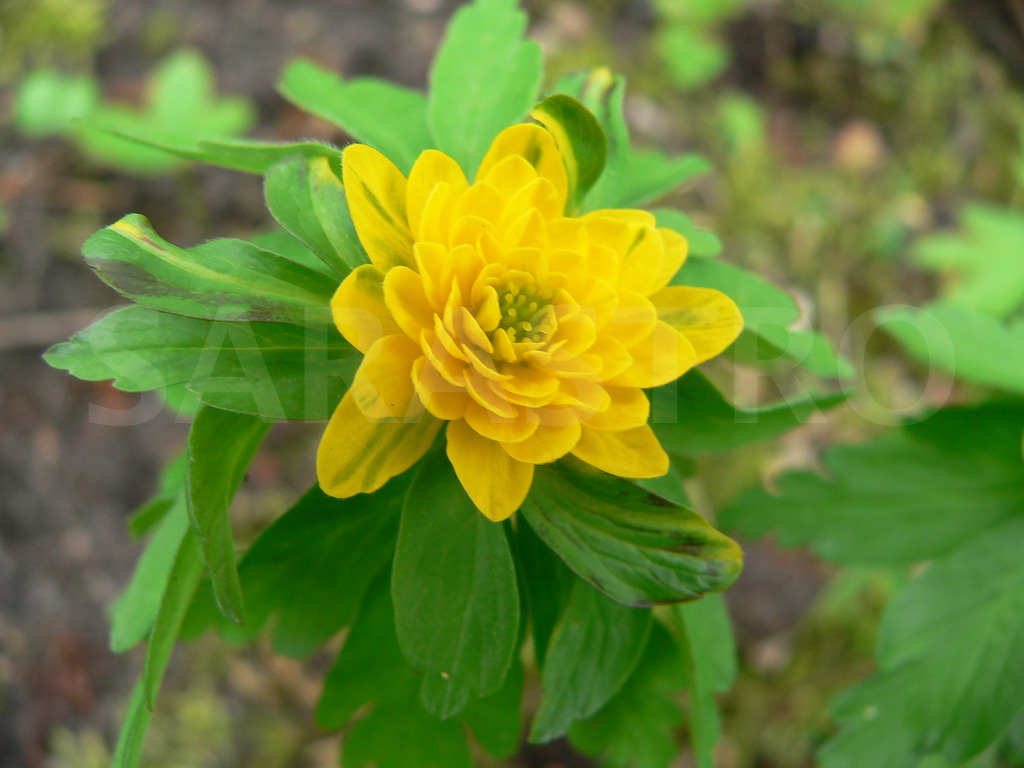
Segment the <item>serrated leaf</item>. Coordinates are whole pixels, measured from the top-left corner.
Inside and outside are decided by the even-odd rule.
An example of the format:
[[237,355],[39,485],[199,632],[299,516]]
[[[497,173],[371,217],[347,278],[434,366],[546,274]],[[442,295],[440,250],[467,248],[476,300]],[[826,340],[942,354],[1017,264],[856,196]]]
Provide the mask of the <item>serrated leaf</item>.
[[687,261],[672,282],[673,284],[712,288],[724,293],[735,301],[743,316],[744,330],[735,345],[736,352],[759,364],[784,356],[816,375],[835,378],[850,378],[853,374],[852,365],[838,354],[818,332],[796,329],[802,314],[789,294],[751,273],[722,261],[703,259],[693,259]]
[[432,146],[432,137],[427,122],[427,101],[423,95],[383,80],[365,77],[344,81],[337,74],[323,69],[309,61],[299,60],[288,64],[278,87],[284,97],[301,108],[341,128],[359,141],[376,148],[407,173],[418,155]]
[[567,607],[553,636],[542,673],[543,697],[530,731],[530,741],[536,743],[546,742],[565,734],[572,723],[592,716],[617,693],[637,665],[646,645],[652,622],[652,615],[649,610],[630,608],[610,600],[583,581],[576,580]]
[[616,695],[591,718],[574,724],[569,733],[571,742],[584,753],[597,757],[610,768],[667,768],[680,750],[674,731],[682,720],[682,710],[674,695],[686,687],[688,676],[679,649],[667,631],[659,623],[654,622],[648,643],[635,671]]
[[423,676],[422,700],[427,709],[443,719],[461,710],[472,695],[485,696],[496,691],[503,682],[517,644],[520,608],[514,565],[503,528],[481,516],[464,491],[443,453],[435,453],[421,466],[406,497],[395,555],[392,584],[398,637],[407,659]]
[[1024,248],[1024,216],[1020,212],[978,204],[967,204],[961,215],[963,230],[956,234],[934,234],[919,241],[914,252],[916,260],[926,266],[959,277],[943,299],[961,308],[1000,317],[1009,316],[1024,304],[1024,260],[1020,257]]
[[143,136],[208,137],[226,137],[245,132],[255,119],[254,109],[248,100],[238,97],[216,98],[213,89],[213,74],[211,68],[198,52],[186,50],[177,52],[162,62],[147,84],[146,103],[141,109],[118,103],[103,104],[89,113],[87,122],[79,123],[76,129],[76,137],[86,153],[103,162],[138,172],[164,172],[181,163],[178,158],[161,150],[128,140],[115,134],[119,132],[134,133]]
[[[1019,683],[1024,676],[1024,570],[1021,566],[1020,543],[1024,538],[1023,502],[1016,516],[984,530],[932,564],[894,598],[883,617],[878,644],[880,673],[846,692],[837,704],[837,715],[843,727],[821,752],[822,768],[851,768],[869,763],[878,768],[900,768],[931,752],[940,752],[951,762],[965,760],[990,747],[1024,707],[1024,690]],[[971,505],[964,497],[960,504]]]
[[721,595],[714,594],[697,601],[672,607],[680,632],[680,638],[689,668],[690,689],[689,723],[694,752],[698,768],[713,768],[713,750],[720,734],[720,721],[715,694],[729,690],[736,676],[737,670],[736,650],[725,602]]
[[356,360],[350,347],[332,327],[307,328],[275,323],[232,323],[201,320],[135,306],[117,310],[45,353],[48,364],[88,381],[112,379],[115,387],[125,391],[148,391],[185,383],[198,394],[202,402],[219,408],[274,419],[314,420],[329,418],[355,373]]
[[670,191],[709,169],[707,161],[697,155],[689,154],[673,158],[654,150],[636,150],[632,148],[624,113],[625,79],[605,69],[598,69],[587,75],[574,75],[561,79],[555,90],[578,99],[596,116],[607,137],[608,153],[605,171],[586,197],[585,210],[638,207]]
[[221,611],[231,621],[243,623],[243,600],[235,562],[234,542],[228,515],[230,505],[247,468],[270,425],[258,417],[232,413],[204,406],[198,412],[192,424],[188,437],[187,502],[188,514],[199,540],[200,549],[210,575],[214,596]]
[[578,462],[563,461],[554,465],[538,466],[533,485],[521,511],[538,535],[580,576],[609,597],[627,605],[644,606],[695,599],[706,592],[724,589],[738,576],[743,558],[738,546],[695,512],[653,495],[622,478],[602,473]]
[[127,298],[155,309],[196,318],[226,321],[246,320],[316,326],[330,323],[328,302],[337,286],[336,281],[242,240],[219,239],[188,249],[178,248],[159,237],[145,217],[133,213],[94,234],[83,246],[84,257],[101,279]]
[[913,356],[929,367],[933,366],[965,380],[1024,395],[1024,319],[1003,321],[986,313],[940,301],[920,308],[902,307],[888,308],[877,313],[879,325],[899,340]]
[[812,393],[751,409],[738,408],[727,401],[720,391],[698,370],[692,370],[676,381],[653,390],[651,424],[660,441],[668,450],[690,455],[706,452],[727,450],[742,445],[771,438],[789,431],[814,416],[843,402],[848,396],[844,393]]
[[409,481],[398,477],[376,493],[342,500],[326,496],[316,485],[256,538],[239,563],[239,576],[245,596],[248,616],[240,638],[250,639],[272,615],[276,617],[273,633],[274,650],[286,656],[305,657],[354,619],[371,584],[390,562],[397,535],[399,510]]
[[554,137],[564,160],[569,179],[568,202],[571,211],[577,210],[583,199],[600,176],[605,165],[607,154],[607,140],[597,119],[577,100],[563,94],[556,94],[545,99],[533,108],[529,115],[545,126]]
[[264,189],[268,208],[278,223],[312,250],[335,274],[339,282],[353,268],[369,261],[355,231],[340,178],[327,157],[311,158],[296,156],[284,159],[270,168],[266,175]]
[[523,38],[528,19],[515,0],[476,0],[459,9],[452,19],[430,75],[430,93],[428,99],[428,120],[437,148],[456,159],[470,178],[474,174],[495,136],[504,128],[521,120],[534,104],[542,81],[541,51],[536,43]]
[[1024,428],[1024,408],[1013,403],[975,408],[951,408],[938,412],[925,421],[870,442],[830,449],[823,458],[827,477],[806,471],[787,473],[777,480],[777,496],[761,490],[749,491],[720,512],[719,524],[751,536],[761,536],[774,529],[783,545],[809,544],[825,559],[843,564],[907,565],[947,554],[966,538],[1018,514],[1024,506],[1024,466],[1021,462],[1020,436]]

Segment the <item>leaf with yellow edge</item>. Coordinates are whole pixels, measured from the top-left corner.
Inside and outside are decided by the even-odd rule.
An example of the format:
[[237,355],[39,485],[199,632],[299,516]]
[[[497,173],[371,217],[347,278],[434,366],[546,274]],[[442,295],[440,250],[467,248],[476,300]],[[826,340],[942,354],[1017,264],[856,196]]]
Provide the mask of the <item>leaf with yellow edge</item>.
[[531,116],[551,132],[562,155],[568,173],[569,185],[569,206],[571,210],[576,210],[587,193],[600,176],[604,168],[607,152],[607,139],[602,128],[592,113],[580,102],[564,94],[556,94],[540,102],[531,112]]
[[728,587],[739,574],[743,556],[736,544],[693,511],[653,495],[622,478],[602,473],[576,461],[563,461],[556,464],[537,467],[533,486],[521,510],[532,528],[579,575],[610,598],[627,605],[640,606],[687,601]]

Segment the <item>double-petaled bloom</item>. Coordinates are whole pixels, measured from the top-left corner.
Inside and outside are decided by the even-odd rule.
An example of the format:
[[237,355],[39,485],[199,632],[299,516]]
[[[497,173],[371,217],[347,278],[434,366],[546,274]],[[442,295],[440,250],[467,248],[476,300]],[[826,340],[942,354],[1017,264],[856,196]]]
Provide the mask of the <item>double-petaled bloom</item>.
[[570,454],[606,472],[633,479],[658,476],[668,471],[668,458],[648,424],[650,405],[644,390],[671,382],[695,365],[723,351],[738,335],[743,321],[733,300],[712,289],[668,285],[687,257],[687,240],[672,230],[657,227],[653,215],[639,210],[597,210],[578,217],[567,215],[570,178],[553,135],[537,124],[510,126],[496,138],[471,184],[455,160],[433,149],[420,155],[407,179],[383,154],[365,145],[350,145],[343,154],[343,179],[353,223],[371,262],[347,275],[330,304],[340,333],[364,355],[354,381],[329,423],[320,444],[316,469],[324,492],[341,498],[373,491],[420,459],[444,428],[447,454],[469,497],[490,520],[504,520],[520,506],[530,487],[535,467]]

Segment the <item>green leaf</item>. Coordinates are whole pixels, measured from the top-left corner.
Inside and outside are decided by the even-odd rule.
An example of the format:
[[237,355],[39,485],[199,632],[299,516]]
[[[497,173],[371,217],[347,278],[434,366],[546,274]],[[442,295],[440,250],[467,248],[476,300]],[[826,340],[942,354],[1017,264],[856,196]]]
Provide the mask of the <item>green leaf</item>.
[[360,243],[350,216],[344,190],[339,176],[327,157],[311,158],[295,156],[278,162],[268,171],[265,181],[265,194],[269,211],[283,227],[307,246],[342,279],[353,268],[369,261]]
[[690,731],[698,768],[713,768],[713,750],[720,734],[720,720],[715,695],[728,690],[734,682],[737,671],[736,650],[725,602],[721,595],[714,594],[697,601],[672,607],[687,662],[691,682],[690,705]]
[[366,77],[344,81],[337,74],[323,69],[309,61],[299,60],[288,64],[278,87],[284,97],[301,108],[341,128],[359,141],[378,149],[406,174],[420,153],[432,146],[432,139],[426,116],[428,103],[423,95],[382,80]]
[[674,696],[686,687],[688,675],[678,648],[667,630],[655,621],[647,645],[635,671],[616,695],[591,718],[574,724],[568,733],[572,743],[584,753],[601,758],[602,764],[614,768],[668,768],[679,751],[678,741],[674,732],[682,721],[682,709]]
[[128,524],[129,531],[133,538],[143,536],[159,524],[177,501],[181,498],[183,490],[186,464],[186,453],[181,452],[167,464],[161,474],[158,489],[154,496],[133,513]]
[[235,562],[234,544],[228,514],[230,505],[247,468],[269,427],[261,418],[237,414],[204,406],[197,414],[189,432],[187,482],[188,515],[199,538],[200,548],[211,577],[213,593],[222,613],[237,624],[243,622],[243,600]]
[[290,657],[305,657],[354,620],[370,584],[389,565],[397,536],[399,513],[408,483],[405,478],[397,478],[375,493],[342,500],[327,496],[315,484],[296,504],[261,533],[239,563],[239,575],[245,596],[248,615],[243,637],[251,637],[272,614],[277,616],[273,634],[275,651]]
[[722,251],[723,247],[721,239],[713,232],[697,228],[690,217],[683,213],[672,209],[661,208],[653,210],[659,226],[671,229],[683,235],[688,240],[688,256],[711,257],[718,256]]
[[491,755],[501,758],[510,757],[516,752],[520,742],[521,718],[520,713],[524,679],[522,662],[513,659],[513,664],[502,686],[496,693],[483,698],[471,700],[462,713],[461,718],[471,729],[479,742]]
[[690,90],[707,84],[724,70],[730,59],[728,47],[711,31],[705,28],[683,24],[664,25],[657,35],[655,43],[670,79],[675,85],[684,90]]
[[540,48],[535,42],[522,39],[529,19],[514,0],[476,0],[459,9],[453,17],[430,75],[430,93],[428,101],[428,120],[437,148],[456,159],[470,177],[474,174],[494,138],[502,129],[521,120],[533,106],[542,81],[542,60]]
[[338,278],[337,272],[328,266],[307,246],[300,240],[284,229],[275,229],[252,234],[247,237],[249,242],[265,250],[271,251],[289,260],[307,267],[312,270],[324,274],[334,280]]
[[935,367],[968,381],[1024,395],[1024,318],[1004,321],[985,313],[947,303],[933,303],[921,308],[899,307],[878,310],[878,324],[899,340],[913,356],[931,368]]
[[145,691],[141,678],[135,685],[126,715],[122,724],[111,765],[115,768],[135,768],[139,765],[145,736],[151,718],[152,712],[147,705]]
[[780,435],[845,400],[846,393],[808,394],[751,409],[743,409],[729,403],[714,385],[699,370],[692,370],[676,381],[653,390],[651,424],[661,443],[669,450],[689,455],[712,451],[720,451]]
[[556,94],[543,100],[531,111],[530,116],[545,126],[553,135],[565,161],[569,180],[568,201],[571,212],[577,210],[587,193],[600,176],[605,164],[607,155],[607,140],[601,127],[592,113],[577,100],[563,94]]
[[99,88],[96,79],[87,75],[73,76],[49,69],[40,69],[27,74],[18,85],[15,98],[13,124],[20,132],[32,136],[56,135],[68,131],[71,127],[71,121],[84,117],[94,110],[99,98]]
[[825,559],[843,564],[906,565],[944,555],[966,538],[1018,514],[1024,507],[1024,466],[1021,462],[1021,434],[1024,429],[1024,407],[1012,403],[975,408],[952,408],[937,412],[925,421],[861,445],[836,447],[826,452],[823,461],[827,477],[805,471],[788,473],[779,478],[777,496],[761,490],[748,491],[722,511],[718,520],[724,528],[734,528],[748,536],[760,536],[775,529],[783,546],[809,544]]
[[236,97],[217,99],[214,94],[212,69],[198,52],[185,50],[174,54],[162,62],[147,85],[145,108],[140,109],[122,104],[103,104],[90,113],[87,122],[77,124],[76,136],[84,151],[99,161],[138,172],[164,172],[181,163],[179,159],[163,151],[128,140],[115,134],[121,132],[138,134],[142,136],[207,137],[226,137],[244,132],[255,120],[255,110],[247,99]]
[[519,569],[525,606],[529,616],[534,646],[534,654],[538,668],[543,666],[550,639],[560,619],[576,577],[560,558],[537,535],[531,526],[520,523],[515,529],[516,559]]
[[83,246],[83,252],[89,264],[105,282],[127,298],[155,309],[197,318],[227,321],[251,320],[316,326],[330,323],[328,302],[337,286],[336,281],[242,240],[219,239],[188,249],[178,248],[159,237],[144,216],[132,214],[94,234]]
[[963,232],[956,234],[935,234],[918,241],[914,255],[921,264],[952,275],[958,278],[944,298],[950,303],[962,308],[999,317],[1009,316],[1024,305],[1024,260],[1020,257],[1024,248],[1024,213],[978,204],[967,204],[962,213]]
[[395,556],[392,585],[398,636],[409,663],[423,674],[423,705],[443,719],[461,710],[473,693],[482,697],[497,691],[503,682],[517,643],[519,620],[519,602],[514,565],[502,526],[487,520],[469,500],[443,453],[435,453],[422,465],[406,497]]
[[552,638],[542,673],[543,697],[530,731],[530,741],[535,743],[546,742],[565,734],[572,723],[592,716],[618,692],[636,666],[645,648],[652,623],[652,613],[647,610],[626,607],[610,600],[581,580],[577,580],[562,619]]
[[340,728],[368,703],[373,703],[373,710],[353,726],[343,741],[342,766],[358,768],[371,764],[381,768],[470,768],[471,763],[462,728],[456,720],[440,721],[428,714],[419,703],[420,678],[407,664],[399,648],[394,621],[394,611],[389,591],[389,578],[385,573],[370,587],[357,618],[334,665],[325,678],[323,692],[317,708],[317,722],[323,728]]
[[148,391],[186,383],[204,403],[223,409],[260,416],[266,419],[316,420],[329,418],[353,377],[358,360],[350,347],[332,327],[307,328],[275,323],[234,323],[200,320],[134,306],[114,311],[45,354],[47,363],[88,381],[112,379],[115,387],[125,391]]
[[110,647],[116,653],[124,652],[146,638],[154,623],[171,571],[175,555],[189,527],[189,522],[184,491],[184,473],[182,472],[179,497],[163,517],[155,533],[139,560],[128,586],[111,607],[111,624]]
[[579,462],[562,461],[554,465],[537,467],[534,483],[521,511],[535,531],[579,575],[609,597],[627,605],[644,606],[695,599],[706,592],[724,589],[734,581],[741,568],[742,554],[734,542],[716,530],[697,513],[653,495],[622,478],[602,473]]
[[270,142],[242,139],[221,139],[174,136],[153,132],[139,133],[119,127],[94,123],[90,120],[78,122],[82,130],[101,136],[110,137],[129,146],[137,145],[154,154],[209,164],[244,172],[263,175],[276,163],[286,158],[297,155],[311,158],[324,157],[334,160],[341,158],[341,150],[334,145],[313,141],[289,142]]
[[585,202],[586,210],[638,207],[668,192],[709,169],[709,164],[701,157],[691,154],[672,158],[657,150],[633,150],[624,114],[625,79],[601,67],[588,75],[564,77],[556,87],[556,91],[578,98],[597,118],[607,137],[608,153],[605,171],[591,190]]
[[760,364],[783,355],[815,375],[834,378],[850,378],[853,374],[852,365],[838,354],[818,332],[797,329],[802,314],[790,295],[753,274],[722,261],[703,259],[687,260],[671,284],[711,288],[721,291],[735,301],[744,318],[744,330],[735,346],[737,353],[751,357],[752,361]]
[[[877,651],[881,672],[845,693],[837,704],[837,716],[843,727],[821,752],[822,768],[851,768],[868,764],[881,768],[901,768],[932,752],[941,752],[949,762],[964,760],[985,750],[998,738],[1024,706],[1024,689],[1019,683],[1024,676],[1024,570],[1021,566],[1021,542],[1024,538],[1024,502],[1013,517],[978,533],[929,567],[894,597],[882,620]],[[968,497],[960,498],[961,505],[973,506]]]

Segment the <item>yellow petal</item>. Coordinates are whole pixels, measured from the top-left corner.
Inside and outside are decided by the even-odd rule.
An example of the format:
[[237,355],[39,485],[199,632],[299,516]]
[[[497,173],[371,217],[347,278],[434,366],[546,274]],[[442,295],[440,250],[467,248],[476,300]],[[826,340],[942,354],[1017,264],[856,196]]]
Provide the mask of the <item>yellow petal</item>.
[[355,348],[364,353],[378,340],[385,336],[402,332],[385,303],[384,292],[384,273],[374,265],[360,265],[348,275],[340,285],[331,301],[331,308],[334,321],[339,331]]
[[655,279],[652,293],[665,287],[685,263],[688,253],[688,241],[684,236],[672,230],[665,228],[658,228],[658,232],[662,238],[664,245],[664,256],[660,272]]
[[343,181],[350,212],[358,236],[373,264],[385,271],[396,265],[413,266],[413,241],[408,222],[406,209],[407,181],[397,167],[379,151],[363,144],[352,144],[345,149],[343,155]]
[[620,477],[637,478],[649,478],[663,475],[669,470],[669,459],[650,427],[646,425],[625,431],[609,432],[590,429],[584,426],[580,440],[570,453],[601,470]]
[[399,421],[418,420],[422,414],[422,405],[415,397],[412,371],[414,362],[423,356],[420,346],[406,336],[397,334],[381,338],[368,350],[355,375],[349,394],[364,415],[371,420],[395,420]]
[[629,349],[642,340],[649,338],[658,318],[656,309],[650,300],[638,293],[621,288],[618,293],[618,304],[611,312],[607,324],[599,330],[603,334],[609,334]]
[[[590,242],[597,243],[614,251],[618,261],[618,286],[647,296],[659,287],[657,282],[662,272],[665,250],[665,241],[653,225],[653,218],[649,213],[640,211],[597,211],[586,216],[583,220],[587,226]],[[597,250],[595,256],[602,252]]]
[[376,422],[368,419],[359,409],[352,396],[347,394],[336,409],[320,442],[317,455],[317,471],[318,481],[323,491],[332,496],[345,498],[361,493],[370,493],[382,487],[388,480],[409,468],[428,450],[441,426],[441,422],[425,413],[419,422]]
[[629,348],[629,352],[633,359],[633,364],[619,375],[608,380],[608,385],[646,388],[655,387],[673,381],[698,363],[698,357],[688,338],[664,322],[658,321],[649,337]]
[[454,159],[437,150],[426,150],[417,159],[409,175],[406,196],[408,220],[414,240],[420,240],[420,225],[426,203],[437,184],[448,183],[452,196],[457,197],[467,189],[468,183],[462,170]]
[[479,435],[464,420],[449,422],[446,433],[447,441],[447,454],[461,483],[472,501],[485,516],[494,521],[500,521],[508,518],[520,507],[528,492],[532,482],[534,469],[532,464],[517,461],[507,454],[500,444]]
[[501,444],[505,451],[514,459],[532,464],[540,464],[553,462],[569,453],[575,446],[579,440],[582,430],[578,422],[573,422],[563,425],[553,425],[541,424],[533,435],[521,442]]
[[466,422],[479,434],[489,439],[504,443],[515,443],[527,439],[537,430],[540,419],[536,412],[527,408],[514,409],[509,417],[501,416],[475,402],[470,402],[467,407],[464,416]]
[[464,387],[453,384],[444,378],[433,365],[423,356],[413,363],[413,380],[417,394],[428,411],[438,418],[450,421],[463,418],[470,401]]
[[412,339],[419,339],[423,329],[432,329],[434,325],[435,312],[427,298],[420,275],[407,267],[396,267],[387,272],[384,282],[384,299],[394,319],[402,330]]
[[743,319],[737,305],[728,297],[715,289],[681,286],[668,286],[650,298],[656,307],[660,319],[682,333],[689,341],[695,350],[698,364],[721,353],[736,339],[743,327]]
[[584,424],[587,428],[605,431],[622,431],[646,425],[650,412],[650,402],[643,390],[635,388],[613,387],[607,387],[607,391],[611,399],[611,403],[606,410],[591,415],[585,419]]
[[538,175],[548,179],[555,186],[563,211],[567,200],[568,179],[563,159],[551,134],[543,128],[534,124],[517,124],[503,130],[493,142],[477,173],[477,180],[487,178],[490,170],[508,156],[519,155],[526,159],[536,170]]

